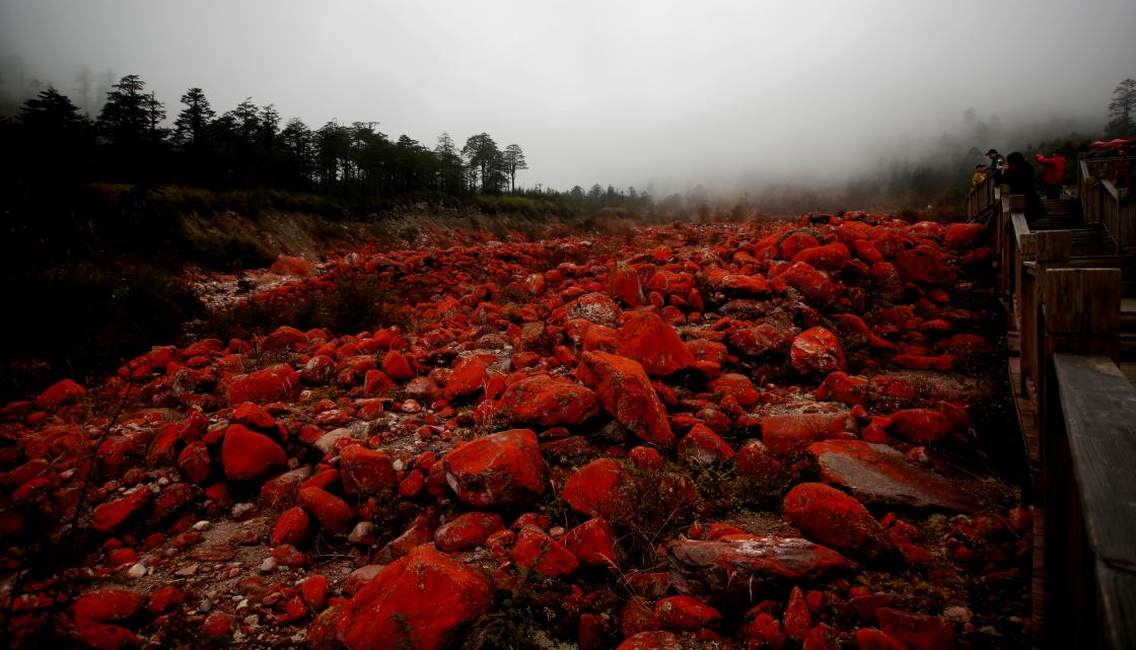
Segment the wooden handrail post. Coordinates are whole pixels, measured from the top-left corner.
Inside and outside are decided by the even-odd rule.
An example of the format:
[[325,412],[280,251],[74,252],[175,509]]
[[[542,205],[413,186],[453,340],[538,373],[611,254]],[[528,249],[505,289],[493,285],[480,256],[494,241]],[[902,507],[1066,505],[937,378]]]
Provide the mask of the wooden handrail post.
[[1065,265],[1072,255],[1072,232],[1067,230],[1028,232],[1020,237],[1023,258],[1030,259],[1032,268],[1027,270],[1025,264],[1021,264],[1019,299],[1019,338],[1022,369],[1019,391],[1023,397],[1027,395],[1027,377],[1033,380],[1036,388],[1042,383],[1040,353],[1044,346],[1040,323],[1046,273],[1050,269]]

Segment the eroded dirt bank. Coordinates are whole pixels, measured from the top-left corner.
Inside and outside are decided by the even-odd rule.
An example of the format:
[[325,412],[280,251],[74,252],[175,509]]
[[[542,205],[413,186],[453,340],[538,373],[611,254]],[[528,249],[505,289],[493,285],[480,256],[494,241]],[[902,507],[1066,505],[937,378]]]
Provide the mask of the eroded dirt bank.
[[[302,279],[274,282],[237,304],[232,319],[282,325],[265,336],[157,348],[125,365],[111,381],[87,388],[65,379],[32,400],[0,409],[0,504],[5,628],[12,645],[323,647],[842,648],[1024,647],[1027,643],[1030,514],[990,453],[1009,437],[1000,387],[1000,323],[989,279],[991,254],[980,226],[916,224],[857,213],[760,224],[656,227],[624,235],[363,252],[338,258]],[[373,328],[345,332],[333,326],[344,292],[363,283],[374,288]],[[319,319],[328,327],[303,331],[289,326]]]

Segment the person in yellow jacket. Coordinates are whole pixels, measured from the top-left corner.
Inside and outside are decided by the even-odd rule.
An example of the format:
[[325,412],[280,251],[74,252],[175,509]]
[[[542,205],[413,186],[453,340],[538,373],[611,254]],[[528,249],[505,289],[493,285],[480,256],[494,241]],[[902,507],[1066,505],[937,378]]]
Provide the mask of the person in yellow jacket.
[[971,178],[971,186],[976,187],[986,179],[986,166],[982,164],[976,164],[974,173]]

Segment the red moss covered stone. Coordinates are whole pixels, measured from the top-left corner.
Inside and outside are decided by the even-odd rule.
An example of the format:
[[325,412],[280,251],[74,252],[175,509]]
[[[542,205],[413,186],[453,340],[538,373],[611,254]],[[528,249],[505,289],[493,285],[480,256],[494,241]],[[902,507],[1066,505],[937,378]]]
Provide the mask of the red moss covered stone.
[[361,445],[351,445],[343,449],[340,455],[340,479],[345,493],[352,495],[368,495],[391,490],[397,486],[398,480],[391,457],[385,451],[369,449]]
[[684,344],[676,330],[665,322],[656,313],[649,311],[638,311],[627,314],[618,339],[617,353],[621,356],[637,360],[649,376],[664,377],[694,366],[696,360]]
[[584,383],[595,388],[600,402],[605,411],[630,430],[644,440],[663,447],[673,447],[675,439],[666,416],[665,409],[642,366],[633,359],[601,352],[583,352],[577,374]]
[[236,406],[244,402],[294,401],[298,398],[301,387],[299,374],[288,364],[277,364],[249,374],[236,376],[230,382],[228,388],[228,398],[230,405]]
[[822,483],[799,483],[784,498],[782,509],[786,517],[808,537],[835,549],[860,558],[875,559],[891,553],[894,549],[882,527],[859,501],[840,491]]
[[523,379],[507,387],[501,398],[500,413],[513,422],[549,427],[579,424],[598,413],[599,408],[595,394],[591,389],[567,379],[553,378],[544,372]]
[[419,650],[434,650],[445,646],[462,627],[488,611],[493,602],[491,586],[478,572],[448,557],[428,544],[413,549],[404,557],[389,565],[367,585],[357,592],[348,605],[340,639],[349,649],[394,648],[408,644]]
[[483,546],[490,535],[504,528],[503,519],[495,513],[473,511],[463,514],[443,524],[436,529],[434,535],[434,542],[438,549],[447,552],[464,551]]
[[284,467],[287,462],[287,456],[283,448],[268,436],[250,430],[240,424],[233,424],[226,429],[221,449],[222,463],[227,478],[231,480],[250,480],[262,477],[274,470]]
[[836,335],[826,328],[818,326],[804,331],[793,339],[790,349],[791,362],[795,370],[802,374],[817,374],[826,375],[833,372],[846,370],[843,350]]
[[459,499],[471,506],[480,507],[519,503],[544,493],[547,468],[540,451],[535,433],[527,429],[515,429],[481,437],[454,448],[443,460],[446,481]]

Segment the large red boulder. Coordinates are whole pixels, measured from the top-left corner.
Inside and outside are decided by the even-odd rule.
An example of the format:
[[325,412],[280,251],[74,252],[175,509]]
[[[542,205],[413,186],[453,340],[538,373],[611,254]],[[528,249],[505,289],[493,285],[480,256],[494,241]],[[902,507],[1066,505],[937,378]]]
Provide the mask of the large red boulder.
[[837,242],[830,243],[801,250],[792,258],[791,262],[804,262],[817,269],[827,271],[837,271],[841,269],[847,264],[850,254],[849,250],[845,244]]
[[413,549],[404,557],[392,563],[355,595],[349,603],[340,640],[351,650],[368,650],[374,648],[412,647],[419,650],[432,650],[443,647],[456,636],[462,627],[487,612],[493,603],[491,586],[479,573],[441,553],[428,544]]
[[385,451],[369,449],[361,445],[349,445],[340,454],[340,479],[345,493],[355,495],[367,495],[390,490],[397,486],[398,480],[391,457]]
[[693,597],[685,595],[680,595],[663,598],[655,604],[655,614],[664,625],[673,630],[697,630],[722,619],[722,614],[716,609]]
[[599,408],[595,394],[591,389],[567,379],[553,378],[544,372],[521,380],[507,387],[501,398],[500,413],[513,422],[549,427],[579,424],[598,413]]
[[663,377],[694,366],[696,360],[684,344],[675,329],[663,321],[658,314],[648,311],[628,313],[620,333],[617,353],[621,356],[633,359],[640,363],[648,375]]
[[808,537],[835,549],[859,558],[874,559],[890,554],[894,550],[882,527],[859,501],[843,492],[822,483],[803,483],[796,485],[786,496],[782,505],[785,516]]
[[64,379],[49,387],[37,396],[35,400],[36,407],[42,409],[50,409],[61,405],[75,402],[83,398],[86,394],[84,387],[70,379]]
[[852,428],[853,424],[848,412],[835,413],[794,413],[764,416],[760,421],[763,442],[770,451],[776,453],[784,453],[796,450],[816,441],[840,436],[844,432]]
[[642,366],[633,359],[601,352],[584,352],[577,374],[584,383],[594,387],[604,410],[632,432],[648,442],[664,447],[673,447],[675,440],[664,407]]
[[619,462],[611,458],[599,458],[588,463],[571,474],[566,481],[560,497],[575,511],[586,515],[602,517],[610,521],[625,522],[631,519],[636,508],[637,489],[633,477]]
[[447,399],[452,399],[471,395],[482,389],[488,369],[495,359],[492,354],[474,354],[460,359],[455,363],[446,384],[444,394]]
[[959,249],[968,247],[972,245],[983,235],[986,230],[985,224],[977,223],[954,223],[947,226],[944,238],[944,244],[951,248]]
[[898,411],[890,415],[892,432],[903,439],[920,444],[925,444],[937,441],[953,432],[955,428],[954,422],[946,415],[939,410],[924,408],[917,408]]
[[436,529],[434,535],[434,543],[440,550],[448,552],[464,551],[484,545],[489,536],[505,527],[502,518],[495,513],[473,511],[463,514],[443,524]]
[[287,462],[287,455],[282,447],[266,435],[252,431],[240,424],[234,424],[227,427],[222,444],[222,464],[227,478],[231,480],[250,480],[262,477],[277,469],[283,468]]
[[942,250],[936,246],[928,244],[922,244],[902,252],[895,257],[894,265],[905,281],[937,285],[945,284],[949,278],[949,273],[943,258]]
[[247,402],[294,401],[299,395],[301,388],[299,374],[288,364],[278,364],[244,375],[240,375],[231,379],[228,388],[229,404],[235,406]]
[[677,450],[680,458],[688,462],[696,464],[709,464],[731,460],[735,454],[732,446],[703,424],[696,424],[679,442]]
[[765,580],[778,580],[789,582],[817,579],[834,571],[852,568],[854,564],[836,551],[800,538],[769,535],[754,535],[743,533],[730,533],[713,540],[678,539],[667,544],[668,552],[683,580],[692,581],[716,592],[745,591],[747,585]]
[[793,288],[800,292],[807,301],[817,306],[825,306],[835,301],[842,288],[830,278],[828,274],[815,268],[806,262],[799,261],[792,264],[775,277],[775,281]]
[[316,486],[307,486],[300,489],[297,496],[297,502],[305,510],[314,516],[324,530],[336,534],[345,534],[350,531],[354,514],[349,504],[341,498]]
[[817,326],[804,331],[793,339],[790,350],[791,363],[796,371],[805,375],[819,374],[826,375],[833,372],[846,370],[843,350],[837,337],[834,333],[823,327]]
[[617,263],[612,270],[610,280],[609,293],[614,297],[619,299],[626,305],[630,307],[636,307],[646,302],[643,292],[641,281],[637,272],[626,264]]
[[603,518],[593,518],[567,531],[561,540],[564,546],[583,564],[590,564],[612,566],[617,566],[616,555],[615,534],[610,525]]
[[93,510],[91,520],[92,528],[100,532],[109,532],[118,528],[149,502],[150,494],[148,490],[141,488],[136,488],[125,496],[102,503]]
[[144,597],[140,593],[112,587],[105,587],[85,593],[77,599],[72,607],[75,622],[80,624],[90,622],[101,623],[111,621],[119,621],[131,618],[140,610],[144,602]]
[[481,437],[456,447],[446,455],[443,461],[446,481],[462,501],[475,507],[485,507],[523,502],[544,493],[547,468],[540,451],[535,433],[526,429],[515,429]]
[[568,575],[578,568],[579,562],[574,555],[538,527],[526,524],[519,532],[512,553],[513,562],[520,568],[534,571],[546,577],[556,577]]

